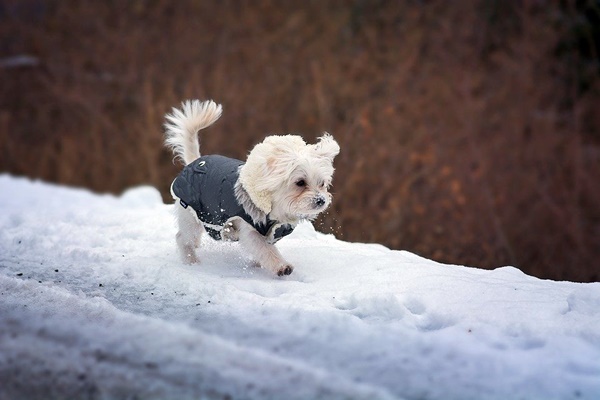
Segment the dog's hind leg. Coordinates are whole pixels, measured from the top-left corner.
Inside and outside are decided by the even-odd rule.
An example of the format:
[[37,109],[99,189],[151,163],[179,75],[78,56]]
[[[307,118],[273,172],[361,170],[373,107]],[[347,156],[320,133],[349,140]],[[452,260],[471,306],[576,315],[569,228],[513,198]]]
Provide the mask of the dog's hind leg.
[[176,235],[176,240],[179,253],[183,262],[190,264],[200,262],[196,254],[196,249],[200,246],[201,236],[204,230],[204,228],[190,208],[185,209],[177,203],[175,204],[176,210],[176,215],[178,227],[178,231]]

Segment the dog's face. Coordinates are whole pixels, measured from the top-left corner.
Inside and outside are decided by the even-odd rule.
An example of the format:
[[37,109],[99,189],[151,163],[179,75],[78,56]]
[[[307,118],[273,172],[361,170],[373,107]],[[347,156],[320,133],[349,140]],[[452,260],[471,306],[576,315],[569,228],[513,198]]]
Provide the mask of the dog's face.
[[292,135],[268,137],[253,149],[240,173],[242,184],[256,205],[273,219],[281,221],[290,221],[302,219],[313,219],[331,204],[331,195],[328,191],[334,171],[333,160],[340,150],[339,145],[329,134],[324,134],[315,145],[306,144],[301,137]]
[[313,219],[330,205],[332,196],[328,191],[331,184],[334,169],[332,163],[334,155],[330,157],[325,157],[317,154],[314,148],[308,146],[303,153],[295,154],[296,160],[285,160],[274,158],[271,173],[266,179],[274,178],[278,182],[272,182],[274,189],[272,195],[272,215],[285,215],[302,219]]

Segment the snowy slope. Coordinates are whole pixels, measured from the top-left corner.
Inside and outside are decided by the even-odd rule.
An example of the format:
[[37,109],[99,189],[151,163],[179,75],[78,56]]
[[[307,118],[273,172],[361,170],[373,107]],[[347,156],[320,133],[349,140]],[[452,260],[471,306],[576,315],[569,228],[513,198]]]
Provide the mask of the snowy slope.
[[116,197],[0,175],[0,399],[104,398],[193,399],[592,399],[600,399],[600,283],[584,284],[538,280],[508,266],[492,271],[440,264],[403,251],[392,251],[380,245],[349,243],[316,232],[306,223],[278,244],[285,257],[297,267],[292,275],[280,279],[254,266],[235,243],[218,243],[206,238],[201,265],[187,266],[179,262],[174,243],[175,226],[169,206],[163,204],[157,191],[148,187],[136,188]]

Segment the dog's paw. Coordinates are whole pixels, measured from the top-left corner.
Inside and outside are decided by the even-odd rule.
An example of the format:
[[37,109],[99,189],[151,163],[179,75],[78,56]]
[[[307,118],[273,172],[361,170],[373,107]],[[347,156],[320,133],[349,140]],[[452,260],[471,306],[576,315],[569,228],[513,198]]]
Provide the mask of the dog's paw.
[[196,254],[195,249],[193,246],[188,245],[186,246],[181,247],[183,248],[179,248],[179,252],[181,259],[183,263],[189,265],[199,263],[199,259]]
[[189,265],[196,264],[200,262],[199,258],[194,254],[196,253],[187,253],[182,257],[182,261],[186,264]]
[[235,217],[228,220],[225,224],[221,232],[221,238],[224,240],[235,241],[239,241],[239,234],[241,227],[241,222],[239,217]]
[[289,275],[292,273],[293,269],[293,267],[289,265],[285,265],[281,267],[279,268],[281,269],[277,270],[277,275],[280,276]]

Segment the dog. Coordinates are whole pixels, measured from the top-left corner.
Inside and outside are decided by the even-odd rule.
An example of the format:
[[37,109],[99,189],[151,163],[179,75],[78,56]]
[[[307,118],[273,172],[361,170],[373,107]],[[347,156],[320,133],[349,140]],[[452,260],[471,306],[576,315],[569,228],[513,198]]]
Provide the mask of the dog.
[[200,262],[195,252],[200,245],[202,233],[207,232],[213,239],[239,241],[241,246],[262,267],[279,276],[291,274],[294,268],[282,256],[275,245],[278,240],[291,233],[300,220],[312,220],[329,207],[333,198],[329,191],[334,171],[333,160],[339,153],[340,147],[331,135],[326,132],[319,138],[317,144],[308,144],[298,135],[276,135],[268,136],[251,150],[245,162],[219,155],[201,156],[198,132],[216,122],[222,114],[222,106],[212,101],[187,100],[183,102],[180,109],[175,108],[167,115],[165,124],[166,136],[165,144],[183,164],[184,168],[171,185],[171,193],[175,201],[178,230],[176,237],[177,246],[183,261],[189,264]]

